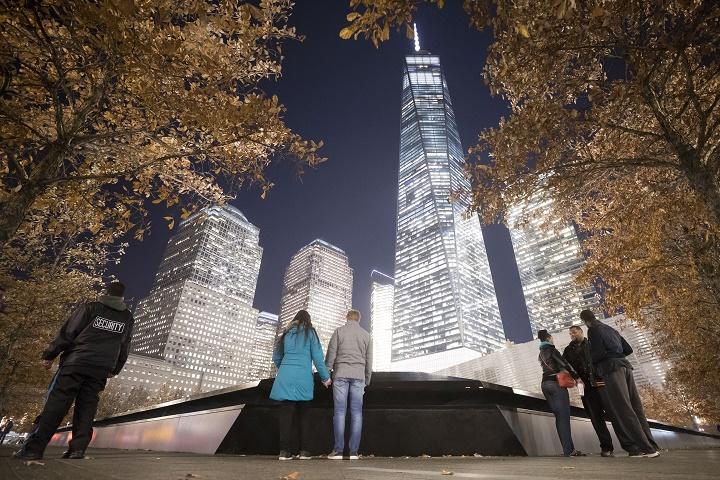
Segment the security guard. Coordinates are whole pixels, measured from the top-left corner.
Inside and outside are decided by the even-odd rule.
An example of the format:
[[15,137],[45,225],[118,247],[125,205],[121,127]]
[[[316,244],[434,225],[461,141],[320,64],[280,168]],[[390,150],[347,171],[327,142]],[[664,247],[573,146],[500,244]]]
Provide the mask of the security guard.
[[123,300],[125,286],[119,282],[113,282],[107,288],[106,295],[100,296],[97,301],[84,304],[77,309],[61,328],[58,335],[42,356],[45,369],[50,369],[55,358],[60,355],[59,367],[50,385],[44,407],[35,427],[28,437],[20,451],[16,452],[15,457],[26,460],[34,460],[42,458],[45,448],[73,403],[75,407],[72,424],[72,438],[63,458],[81,459],[92,437],[92,423],[98,406],[99,392],[104,389],[107,379],[118,374],[122,369],[127,359],[134,319]]

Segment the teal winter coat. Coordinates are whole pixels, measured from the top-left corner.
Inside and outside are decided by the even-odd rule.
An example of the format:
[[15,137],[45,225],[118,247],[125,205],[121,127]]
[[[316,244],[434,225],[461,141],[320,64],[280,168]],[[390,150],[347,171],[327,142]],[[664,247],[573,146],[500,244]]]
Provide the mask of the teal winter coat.
[[329,380],[330,375],[325,365],[323,351],[317,334],[313,328],[306,337],[304,328],[292,327],[285,336],[283,349],[276,348],[273,354],[273,360],[278,370],[270,395],[271,400],[309,401],[313,399],[314,385],[312,366],[313,362],[323,381]]

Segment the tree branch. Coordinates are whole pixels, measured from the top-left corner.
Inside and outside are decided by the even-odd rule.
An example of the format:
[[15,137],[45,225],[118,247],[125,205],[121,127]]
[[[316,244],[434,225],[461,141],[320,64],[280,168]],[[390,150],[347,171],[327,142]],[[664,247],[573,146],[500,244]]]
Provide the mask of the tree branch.
[[[43,186],[70,182],[92,180],[109,180],[128,176],[136,174],[150,167],[164,162],[168,160],[187,157],[204,154],[208,153],[214,149],[234,144],[242,140],[243,138],[239,138],[210,147],[193,149],[185,152],[176,152],[164,155],[140,164],[128,170],[106,174],[90,175],[77,175],[49,180],[41,184]],[[251,140],[248,138],[244,138],[246,140]]]
[[697,148],[701,149],[706,139],[706,135],[707,117],[703,109],[698,95],[695,89],[695,83],[693,78],[694,74],[688,60],[686,52],[683,50],[681,53],[682,64],[686,74],[685,93],[690,100],[698,116],[699,122],[697,137]]
[[642,130],[637,129],[609,122],[601,123],[600,124],[602,127],[620,130],[624,132],[640,136],[646,137],[648,136],[663,140],[665,138],[660,134],[653,132]]
[[98,141],[108,140],[123,137],[131,136],[137,134],[146,132],[147,128],[137,128],[139,129],[121,130],[122,131],[109,132],[102,134],[80,135],[74,137],[70,143],[71,146],[80,146]]

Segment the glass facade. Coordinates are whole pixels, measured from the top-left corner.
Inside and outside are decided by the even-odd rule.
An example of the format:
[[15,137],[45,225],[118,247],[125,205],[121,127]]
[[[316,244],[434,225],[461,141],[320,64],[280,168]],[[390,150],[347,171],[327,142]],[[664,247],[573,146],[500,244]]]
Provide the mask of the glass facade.
[[278,332],[280,333],[292,320],[298,311],[304,309],[310,313],[313,325],[317,331],[323,348],[327,347],[329,340],[336,329],[346,323],[346,315],[352,304],[353,271],[350,267],[347,256],[344,251],[322,240],[317,239],[299,250],[292,258],[284,276]]
[[133,353],[162,359],[175,366],[201,373],[201,391],[208,391],[248,381],[248,367],[253,349],[258,311],[252,308],[263,249],[259,246],[259,229],[250,223],[240,211],[231,206],[215,206],[203,210],[183,221],[169,242],[150,294],[139,302],[136,312],[136,322],[131,345]]
[[447,85],[438,56],[422,51],[407,56],[403,72],[395,266],[395,291],[392,340],[393,370],[434,371],[488,353],[502,346],[505,338],[478,215],[467,215],[470,185],[464,173],[464,156]]
[[392,332],[392,321],[394,298],[394,279],[374,269],[371,273],[371,327],[373,347],[373,371],[391,371]]
[[202,380],[202,372],[176,366],[162,359],[134,354],[130,354],[122,371],[115,377],[108,380],[108,384],[112,384],[128,390],[136,386],[141,386],[151,394],[156,393],[163,385],[182,390],[185,395],[190,395],[199,393]]
[[255,336],[252,356],[250,362],[249,380],[260,380],[272,377],[275,369],[272,360],[272,356],[276,334],[278,329],[279,319],[278,315],[262,311],[258,314],[255,329]]
[[580,323],[579,313],[585,309],[591,309],[599,319],[604,317],[599,297],[593,285],[579,285],[574,281],[585,262],[580,242],[573,224],[549,219],[546,214],[552,207],[552,200],[537,192],[529,201],[510,208],[507,218],[516,259],[527,307],[533,336],[541,329],[552,331],[561,329]]

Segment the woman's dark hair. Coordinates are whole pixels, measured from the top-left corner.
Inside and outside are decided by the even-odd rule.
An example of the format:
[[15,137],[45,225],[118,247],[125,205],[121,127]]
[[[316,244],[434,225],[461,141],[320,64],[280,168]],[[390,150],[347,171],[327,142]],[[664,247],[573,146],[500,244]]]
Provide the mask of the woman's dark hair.
[[278,340],[277,348],[279,349],[280,353],[284,353],[284,339],[288,332],[294,328],[298,328],[298,333],[303,330],[304,336],[304,341],[306,342],[311,331],[317,338],[317,333],[312,325],[310,313],[305,310],[299,310],[296,314],[291,323],[289,323]]
[[550,339],[551,336],[547,330],[543,329],[538,331],[538,339],[542,341],[546,341]]

